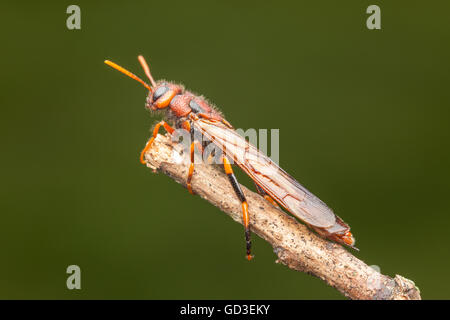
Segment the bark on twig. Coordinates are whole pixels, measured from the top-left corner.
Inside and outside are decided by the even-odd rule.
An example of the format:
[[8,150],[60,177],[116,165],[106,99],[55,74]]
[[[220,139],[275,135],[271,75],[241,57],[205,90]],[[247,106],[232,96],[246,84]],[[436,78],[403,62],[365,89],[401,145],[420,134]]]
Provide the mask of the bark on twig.
[[[251,224],[251,230],[272,245],[278,258],[277,262],[281,262],[293,270],[301,271],[316,276],[335,288],[351,299],[400,299],[404,300],[421,299],[419,290],[412,281],[398,275],[393,278],[381,274],[354,256],[340,245],[321,238],[298,221],[281,210],[277,209],[256,193],[241,186],[248,200]],[[192,186],[195,193],[223,211],[236,221],[242,224],[241,205],[222,170],[212,165],[199,164],[195,166],[195,170],[192,182]],[[162,172],[181,184],[185,186],[188,169],[186,162],[177,164],[173,161],[177,159],[183,159],[179,155],[182,149],[180,145],[173,144],[170,138],[158,134],[149,152],[145,156],[150,168]]]

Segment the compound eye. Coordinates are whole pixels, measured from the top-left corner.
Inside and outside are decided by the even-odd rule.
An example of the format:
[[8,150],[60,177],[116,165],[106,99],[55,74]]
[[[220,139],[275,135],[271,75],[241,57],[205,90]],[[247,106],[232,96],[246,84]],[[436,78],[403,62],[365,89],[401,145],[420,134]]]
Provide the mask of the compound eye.
[[157,100],[166,93],[169,89],[169,88],[165,86],[162,86],[160,87],[154,92],[153,97],[153,101],[155,101]]

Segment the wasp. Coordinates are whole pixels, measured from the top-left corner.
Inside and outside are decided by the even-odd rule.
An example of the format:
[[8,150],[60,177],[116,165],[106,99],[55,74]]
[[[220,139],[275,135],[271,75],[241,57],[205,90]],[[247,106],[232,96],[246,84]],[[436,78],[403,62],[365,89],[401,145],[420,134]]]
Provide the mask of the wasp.
[[[322,201],[314,195],[254,146],[238,134],[224,116],[202,97],[198,96],[187,90],[183,86],[165,81],[155,81],[151,74],[150,69],[142,55],[138,59],[149,81],[150,85],[134,74],[113,62],[105,60],[106,64],[139,82],[149,91],[146,101],[146,108],[153,112],[158,111],[165,111],[164,119],[155,125],[152,135],[141,152],[140,159],[141,163],[146,164],[145,154],[150,149],[162,126],[169,134],[173,134],[176,129],[183,129],[191,133],[198,132],[209,142],[222,151],[222,164],[234,191],[242,206],[243,224],[245,229],[246,249],[246,256],[248,260],[252,260],[249,209],[248,204],[245,196],[232,169],[232,163],[236,164],[254,181],[258,193],[274,205],[279,205],[298,218],[324,238],[354,248],[355,240],[348,225],[339,217]],[[190,147],[190,163],[186,185],[189,192],[194,195],[191,184],[194,173],[194,161],[195,147],[203,153],[204,144],[192,140]]]

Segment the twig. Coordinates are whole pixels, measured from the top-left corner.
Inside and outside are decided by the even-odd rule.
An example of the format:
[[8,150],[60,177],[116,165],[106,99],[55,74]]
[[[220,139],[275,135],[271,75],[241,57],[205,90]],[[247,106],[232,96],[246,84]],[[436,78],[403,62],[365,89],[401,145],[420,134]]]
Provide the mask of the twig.
[[[305,272],[323,280],[351,299],[379,299],[383,300],[396,299],[408,300],[413,299],[421,299],[419,290],[412,281],[398,275],[393,278],[381,274],[354,256],[340,245],[323,239],[292,217],[273,206],[257,194],[241,186],[248,200],[251,224],[251,230],[272,245],[278,257],[277,261],[282,263],[294,270]],[[214,165],[196,164],[195,171],[192,181],[192,186],[195,193],[223,211],[236,221],[242,224],[241,206],[232,189],[225,174]],[[188,168],[185,163],[174,164],[174,159],[183,159],[178,155],[183,152],[181,146],[172,143],[170,138],[158,134],[149,152],[145,155],[149,167],[162,172],[181,184],[185,186]]]

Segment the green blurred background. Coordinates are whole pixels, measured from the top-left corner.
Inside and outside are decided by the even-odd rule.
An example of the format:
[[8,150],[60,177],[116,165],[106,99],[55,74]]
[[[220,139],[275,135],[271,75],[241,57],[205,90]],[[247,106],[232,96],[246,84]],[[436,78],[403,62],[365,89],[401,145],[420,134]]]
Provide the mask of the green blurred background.
[[[223,110],[228,120],[239,128],[280,128],[280,165],[328,204],[351,225],[361,251],[355,255],[389,275],[400,274],[415,281],[425,298],[449,298],[449,184],[450,30],[448,1],[418,2],[407,1],[308,1],[137,1],[133,3],[105,1],[1,2],[2,59],[1,96],[1,229],[0,298],[50,299],[98,298],[129,299],[340,299],[344,297],[320,280],[273,263],[276,257],[269,244],[254,236],[255,261],[248,263],[244,257],[243,228],[215,207],[188,192],[164,175],[151,173],[137,159],[155,121],[144,108],[146,89],[102,63],[108,58],[143,76],[136,55],[143,54],[149,61],[154,77],[181,82],[192,90],[205,95]],[[66,268],[73,263],[82,269],[82,289],[70,291],[66,288]],[[371,3],[381,6],[382,30],[366,29],[366,9]],[[72,3],[81,6],[81,30],[66,29],[66,7]],[[254,187],[240,174],[246,185]]]

